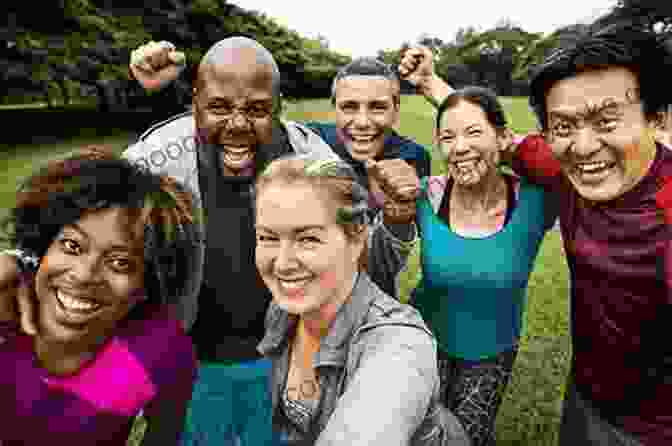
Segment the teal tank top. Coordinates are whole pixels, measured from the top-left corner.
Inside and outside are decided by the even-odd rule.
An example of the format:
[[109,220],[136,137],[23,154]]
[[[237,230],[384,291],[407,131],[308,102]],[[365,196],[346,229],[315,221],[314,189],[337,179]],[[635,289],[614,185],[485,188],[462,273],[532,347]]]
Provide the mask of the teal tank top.
[[421,180],[422,192],[418,198],[416,219],[421,239],[421,263],[423,276],[412,298],[412,302],[436,336],[441,350],[451,356],[471,360],[488,358],[509,349],[518,342],[526,299],[527,282],[546,231],[554,222],[545,206],[545,191],[521,178],[518,200],[508,222],[500,231],[485,238],[466,238],[454,233],[434,211],[428,196],[427,176]]

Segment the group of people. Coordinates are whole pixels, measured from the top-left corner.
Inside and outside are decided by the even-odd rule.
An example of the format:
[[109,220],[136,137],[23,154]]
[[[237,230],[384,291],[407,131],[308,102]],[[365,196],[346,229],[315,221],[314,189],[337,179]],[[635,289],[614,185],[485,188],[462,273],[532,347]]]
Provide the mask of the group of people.
[[[13,248],[0,255],[0,360],[17,365],[0,373],[1,401],[0,445],[29,445],[59,440],[67,444],[125,444],[138,414],[147,420],[142,444],[494,446],[495,418],[517,354],[529,276],[544,235],[559,217],[571,278],[572,363],[563,407],[561,445],[662,445],[672,443],[672,411],[666,403],[672,394],[672,355],[663,330],[672,318],[672,184],[672,152],[661,142],[671,98],[665,74],[672,72],[672,54],[655,33],[634,24],[614,24],[595,30],[556,50],[532,75],[530,102],[542,132],[521,137],[510,131],[501,103],[491,90],[479,86],[454,90],[434,73],[431,50],[419,46],[406,51],[397,70],[436,106],[435,153],[445,163],[446,175],[431,176],[429,150],[396,133],[401,95],[396,71],[374,58],[358,58],[338,72],[332,90],[336,124],[286,121],[281,116],[280,75],[271,53],[248,37],[229,37],[211,47],[198,65],[191,109],[149,129],[120,157],[103,148],[87,148],[50,163],[22,182],[4,229]],[[131,73],[146,90],[169,89],[182,71],[184,58],[170,43],[149,43],[132,53]],[[406,305],[398,301],[398,279],[415,244],[421,244],[422,279]]]

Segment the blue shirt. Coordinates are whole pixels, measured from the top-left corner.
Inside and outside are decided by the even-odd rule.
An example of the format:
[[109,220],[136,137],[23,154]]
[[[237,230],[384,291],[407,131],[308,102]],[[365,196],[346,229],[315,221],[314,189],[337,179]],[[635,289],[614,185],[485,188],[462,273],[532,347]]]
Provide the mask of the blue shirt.
[[435,212],[430,201],[430,194],[438,193],[427,186],[427,178],[422,178],[422,195],[418,198],[417,221],[421,237],[421,261],[423,276],[412,300],[437,338],[440,349],[451,356],[471,360],[489,358],[512,347],[519,339],[528,279],[545,233],[553,224],[556,215],[548,212],[544,190],[521,179],[518,201],[507,224],[498,232],[484,238],[466,238],[454,233]]
[[[430,175],[431,165],[429,152],[422,146],[407,138],[403,137],[393,131],[386,137],[383,152],[375,159],[395,159],[399,158],[405,160],[415,168],[418,176],[420,178]],[[359,174],[365,176],[365,170],[364,163],[353,159],[338,135],[336,126],[335,124],[312,122],[306,122],[305,125],[316,132],[328,144],[329,144],[337,155],[348,162]]]

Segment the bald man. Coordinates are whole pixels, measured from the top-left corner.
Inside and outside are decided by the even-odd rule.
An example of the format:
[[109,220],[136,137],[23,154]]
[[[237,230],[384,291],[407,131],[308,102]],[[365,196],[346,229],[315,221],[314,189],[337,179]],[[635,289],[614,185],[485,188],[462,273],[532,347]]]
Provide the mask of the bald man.
[[[200,365],[183,443],[262,445],[269,442],[271,433],[270,392],[267,387],[270,363],[262,360],[256,348],[264,333],[264,318],[271,296],[258,273],[254,261],[255,238],[252,203],[256,176],[268,162],[289,153],[309,153],[324,157],[338,156],[317,134],[302,125],[280,119],[279,71],[273,57],[264,47],[249,38],[235,37],[217,42],[202,58],[193,88],[192,110],[175,116],[150,128],[124,154],[129,160],[142,164],[154,172],[170,175],[185,185],[194,195],[202,235],[198,255],[192,259],[193,277],[189,292],[175,305],[196,347]],[[368,272],[380,288],[389,288],[403,267],[415,239],[399,239],[407,234],[413,234],[414,198],[408,196],[409,184],[417,184],[417,177],[412,167],[388,160],[371,166],[370,172],[385,193],[383,217],[373,224],[369,244]],[[17,266],[0,255],[0,286],[6,299],[16,292],[21,326],[28,334],[35,334],[34,304],[23,281],[17,286]],[[151,65],[166,66],[165,52],[154,52],[158,57],[144,58],[133,52],[131,72],[145,87],[160,84],[164,75],[180,69],[174,64],[160,71],[152,71]],[[4,253],[17,256],[18,249]]]
[[[196,384],[186,434],[187,443],[206,439],[207,444],[226,444],[227,438],[217,432],[229,431],[244,445],[260,445],[269,440],[271,414],[265,386],[270,364],[261,359],[256,348],[264,333],[264,317],[271,296],[256,270],[254,259],[255,240],[252,199],[255,178],[268,162],[288,153],[317,153],[325,157],[337,156],[319,136],[298,123],[285,121],[280,118],[280,77],[277,65],[271,54],[256,41],[243,37],[233,37],[215,43],[202,58],[193,88],[192,110],[178,115],[149,129],[124,155],[130,159],[142,163],[152,170],[168,174],[187,184],[194,193],[204,218],[204,259],[195,259],[195,268],[202,270],[202,285],[180,303],[182,316],[196,346],[201,364],[199,380]],[[385,225],[381,223],[372,230],[369,261],[372,277],[395,277],[405,264],[409,248],[394,235],[411,231],[408,223]],[[166,61],[138,58],[135,52],[131,69],[135,77],[146,85],[161,84],[160,73],[152,72],[150,64],[160,65]],[[408,181],[402,176],[388,175],[387,187],[398,187]]]

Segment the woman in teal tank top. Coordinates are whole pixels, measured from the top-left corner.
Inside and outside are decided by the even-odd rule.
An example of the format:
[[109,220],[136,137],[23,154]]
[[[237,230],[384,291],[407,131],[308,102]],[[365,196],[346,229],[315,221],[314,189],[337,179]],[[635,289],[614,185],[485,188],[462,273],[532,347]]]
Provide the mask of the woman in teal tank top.
[[499,170],[500,152],[508,148],[512,139],[502,107],[492,91],[479,87],[467,87],[448,96],[439,107],[436,124],[436,143],[446,164],[448,175],[422,178],[422,193],[418,200],[416,219],[421,238],[421,261],[423,276],[410,301],[419,310],[439,342],[439,362],[443,403],[459,418],[475,446],[495,445],[494,422],[517,352],[529,275],[545,233],[555,222],[556,209],[542,189]]

